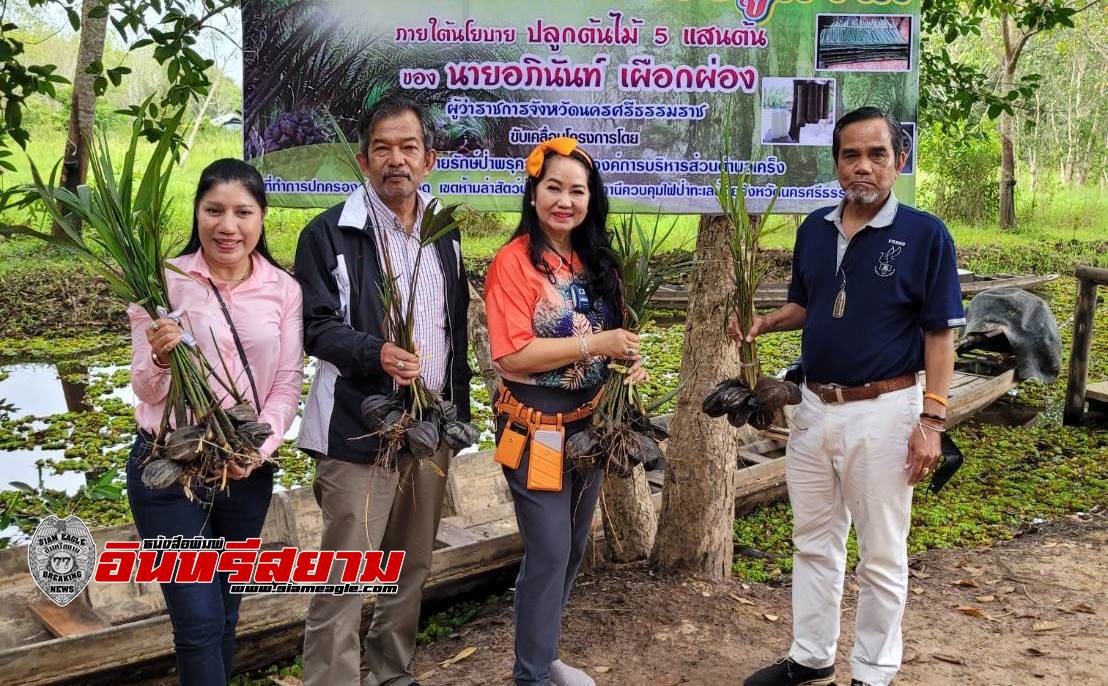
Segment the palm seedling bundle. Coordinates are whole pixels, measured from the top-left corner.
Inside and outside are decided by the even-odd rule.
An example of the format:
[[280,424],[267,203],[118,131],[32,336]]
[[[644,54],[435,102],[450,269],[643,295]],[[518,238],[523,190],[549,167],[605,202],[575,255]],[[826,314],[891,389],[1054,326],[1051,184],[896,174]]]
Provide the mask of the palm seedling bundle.
[[[44,240],[79,258],[94,274],[106,280],[114,294],[145,309],[153,320],[173,311],[167,293],[165,270],[174,268],[166,262],[172,250],[167,234],[169,215],[167,189],[175,164],[174,151],[181,111],[169,119],[137,184],[135,166],[139,141],[146,135],[137,120],[117,178],[104,132],[93,138],[89,163],[95,184],[71,191],[57,184],[57,166],[46,181],[32,162],[33,183],[21,189],[22,205],[40,201],[48,216],[64,230],[61,236],[24,226],[5,226],[0,231],[9,236],[22,235]],[[249,468],[265,461],[258,449],[273,432],[268,424],[258,422],[257,411],[236,388],[222,359],[217,371],[186,331],[181,342],[170,354],[170,385],[160,426],[143,472],[143,482],[151,488],[165,488],[179,482],[191,498],[196,485],[225,487],[229,467]]]
[[[732,174],[727,164],[721,163],[720,180],[717,197],[725,218],[731,225],[730,243],[732,291],[726,314],[735,316],[743,332],[749,331],[753,322],[755,293],[768,268],[759,257],[759,244],[776,198],[772,199],[761,221],[755,221],[747,211],[745,192],[750,178],[749,174]],[[740,372],[739,377],[722,381],[703,401],[702,410],[713,418],[727,416],[729,422],[737,428],[747,424],[759,429],[768,428],[777,412],[787,404],[797,404],[801,401],[800,389],[792,382],[761,376],[755,341],[747,342],[744,336],[740,342]]]
[[[663,457],[658,443],[668,438],[668,434],[649,419],[652,411],[666,402],[676,394],[676,389],[648,407],[644,405],[637,387],[625,382],[630,369],[625,364],[614,361],[609,364],[610,373],[598,406],[592,416],[592,426],[568,438],[565,448],[566,458],[579,470],[589,470],[599,466],[616,476],[628,478],[637,464],[644,464],[648,469],[656,466]],[[612,249],[621,272],[622,327],[636,334],[651,317],[650,302],[660,285],[687,272],[692,264],[680,251],[662,253],[660,248],[673,230],[673,225],[659,237],[657,218],[649,236],[640,226],[633,215],[624,219],[612,232]]]
[[[370,435],[379,438],[379,448],[374,464],[396,469],[398,457],[405,449],[410,456],[419,460],[431,458],[443,443],[457,451],[475,443],[479,437],[479,431],[471,424],[458,420],[456,406],[440,396],[439,392],[428,389],[421,376],[417,377],[410,385],[385,395],[369,395],[362,401],[361,410],[363,421]],[[424,251],[457,227],[455,215],[460,205],[440,207],[437,200],[432,200],[425,209],[418,230],[419,243],[412,273],[408,276],[407,303],[403,300],[399,274],[393,264],[387,243],[379,247],[384,275],[379,286],[379,294],[384,311],[383,338],[414,355],[417,351],[414,329],[416,292]],[[353,150],[336,123],[334,127],[340,139],[340,152],[360,183],[366,184]],[[383,240],[389,241],[388,231],[382,231]]]

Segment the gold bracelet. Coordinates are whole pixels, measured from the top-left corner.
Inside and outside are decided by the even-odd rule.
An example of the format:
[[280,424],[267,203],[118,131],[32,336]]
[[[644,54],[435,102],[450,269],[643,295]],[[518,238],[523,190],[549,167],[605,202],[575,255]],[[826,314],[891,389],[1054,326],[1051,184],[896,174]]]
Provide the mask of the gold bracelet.
[[937,394],[932,392],[925,392],[923,396],[924,400],[929,399],[933,400],[941,405],[945,408],[948,408],[948,400]]

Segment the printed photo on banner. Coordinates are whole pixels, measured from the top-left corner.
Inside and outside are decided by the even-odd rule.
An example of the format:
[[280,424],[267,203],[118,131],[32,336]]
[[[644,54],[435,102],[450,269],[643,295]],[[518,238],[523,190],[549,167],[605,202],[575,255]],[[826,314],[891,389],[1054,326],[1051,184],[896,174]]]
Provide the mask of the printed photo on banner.
[[818,14],[816,26],[816,71],[882,72],[908,72],[911,68],[912,30],[912,15],[858,14]]
[[761,140],[765,145],[831,146],[836,107],[835,79],[787,78],[767,77],[762,79],[761,122]]
[[913,122],[900,122],[904,131],[907,144],[908,156],[907,160],[901,174],[904,175],[910,175],[914,174],[914,167],[916,155],[916,124]]

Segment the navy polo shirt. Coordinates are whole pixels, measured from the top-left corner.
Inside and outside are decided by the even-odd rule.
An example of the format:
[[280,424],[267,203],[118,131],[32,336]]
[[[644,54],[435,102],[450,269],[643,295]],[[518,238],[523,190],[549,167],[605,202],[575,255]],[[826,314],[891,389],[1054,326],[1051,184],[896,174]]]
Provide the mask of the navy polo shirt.
[[[808,216],[797,231],[788,300],[806,308],[802,340],[802,366],[808,380],[854,386],[923,370],[923,332],[964,326],[965,320],[953,241],[945,225],[935,216],[899,203],[891,196],[876,217],[846,242],[839,229],[841,206],[819,209]],[[847,297],[843,318],[832,318],[833,305],[845,275]],[[837,266],[840,245],[846,244]]]

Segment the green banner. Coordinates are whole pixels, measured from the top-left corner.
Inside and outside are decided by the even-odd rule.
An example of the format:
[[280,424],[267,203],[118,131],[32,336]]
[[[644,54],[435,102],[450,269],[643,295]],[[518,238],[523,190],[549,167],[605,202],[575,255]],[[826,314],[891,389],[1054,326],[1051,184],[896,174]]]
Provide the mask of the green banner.
[[[438,165],[423,189],[449,202],[464,201],[482,210],[519,211],[524,180],[523,161],[535,143],[557,135],[573,136],[596,158],[616,212],[717,213],[715,192],[720,166],[754,175],[746,191],[752,208],[758,212],[775,193],[779,196],[775,211],[801,213],[836,203],[843,194],[835,176],[831,150],[833,122],[844,113],[865,105],[880,106],[905,124],[913,145],[918,104],[919,0],[695,0],[547,3],[490,0],[380,3],[363,0],[243,0],[245,156],[261,169],[274,204],[306,207],[334,205],[357,186],[335,150],[333,121],[354,141],[359,115],[380,98],[399,91],[429,106],[437,122]],[[914,200],[914,151],[895,189],[902,202]]]

